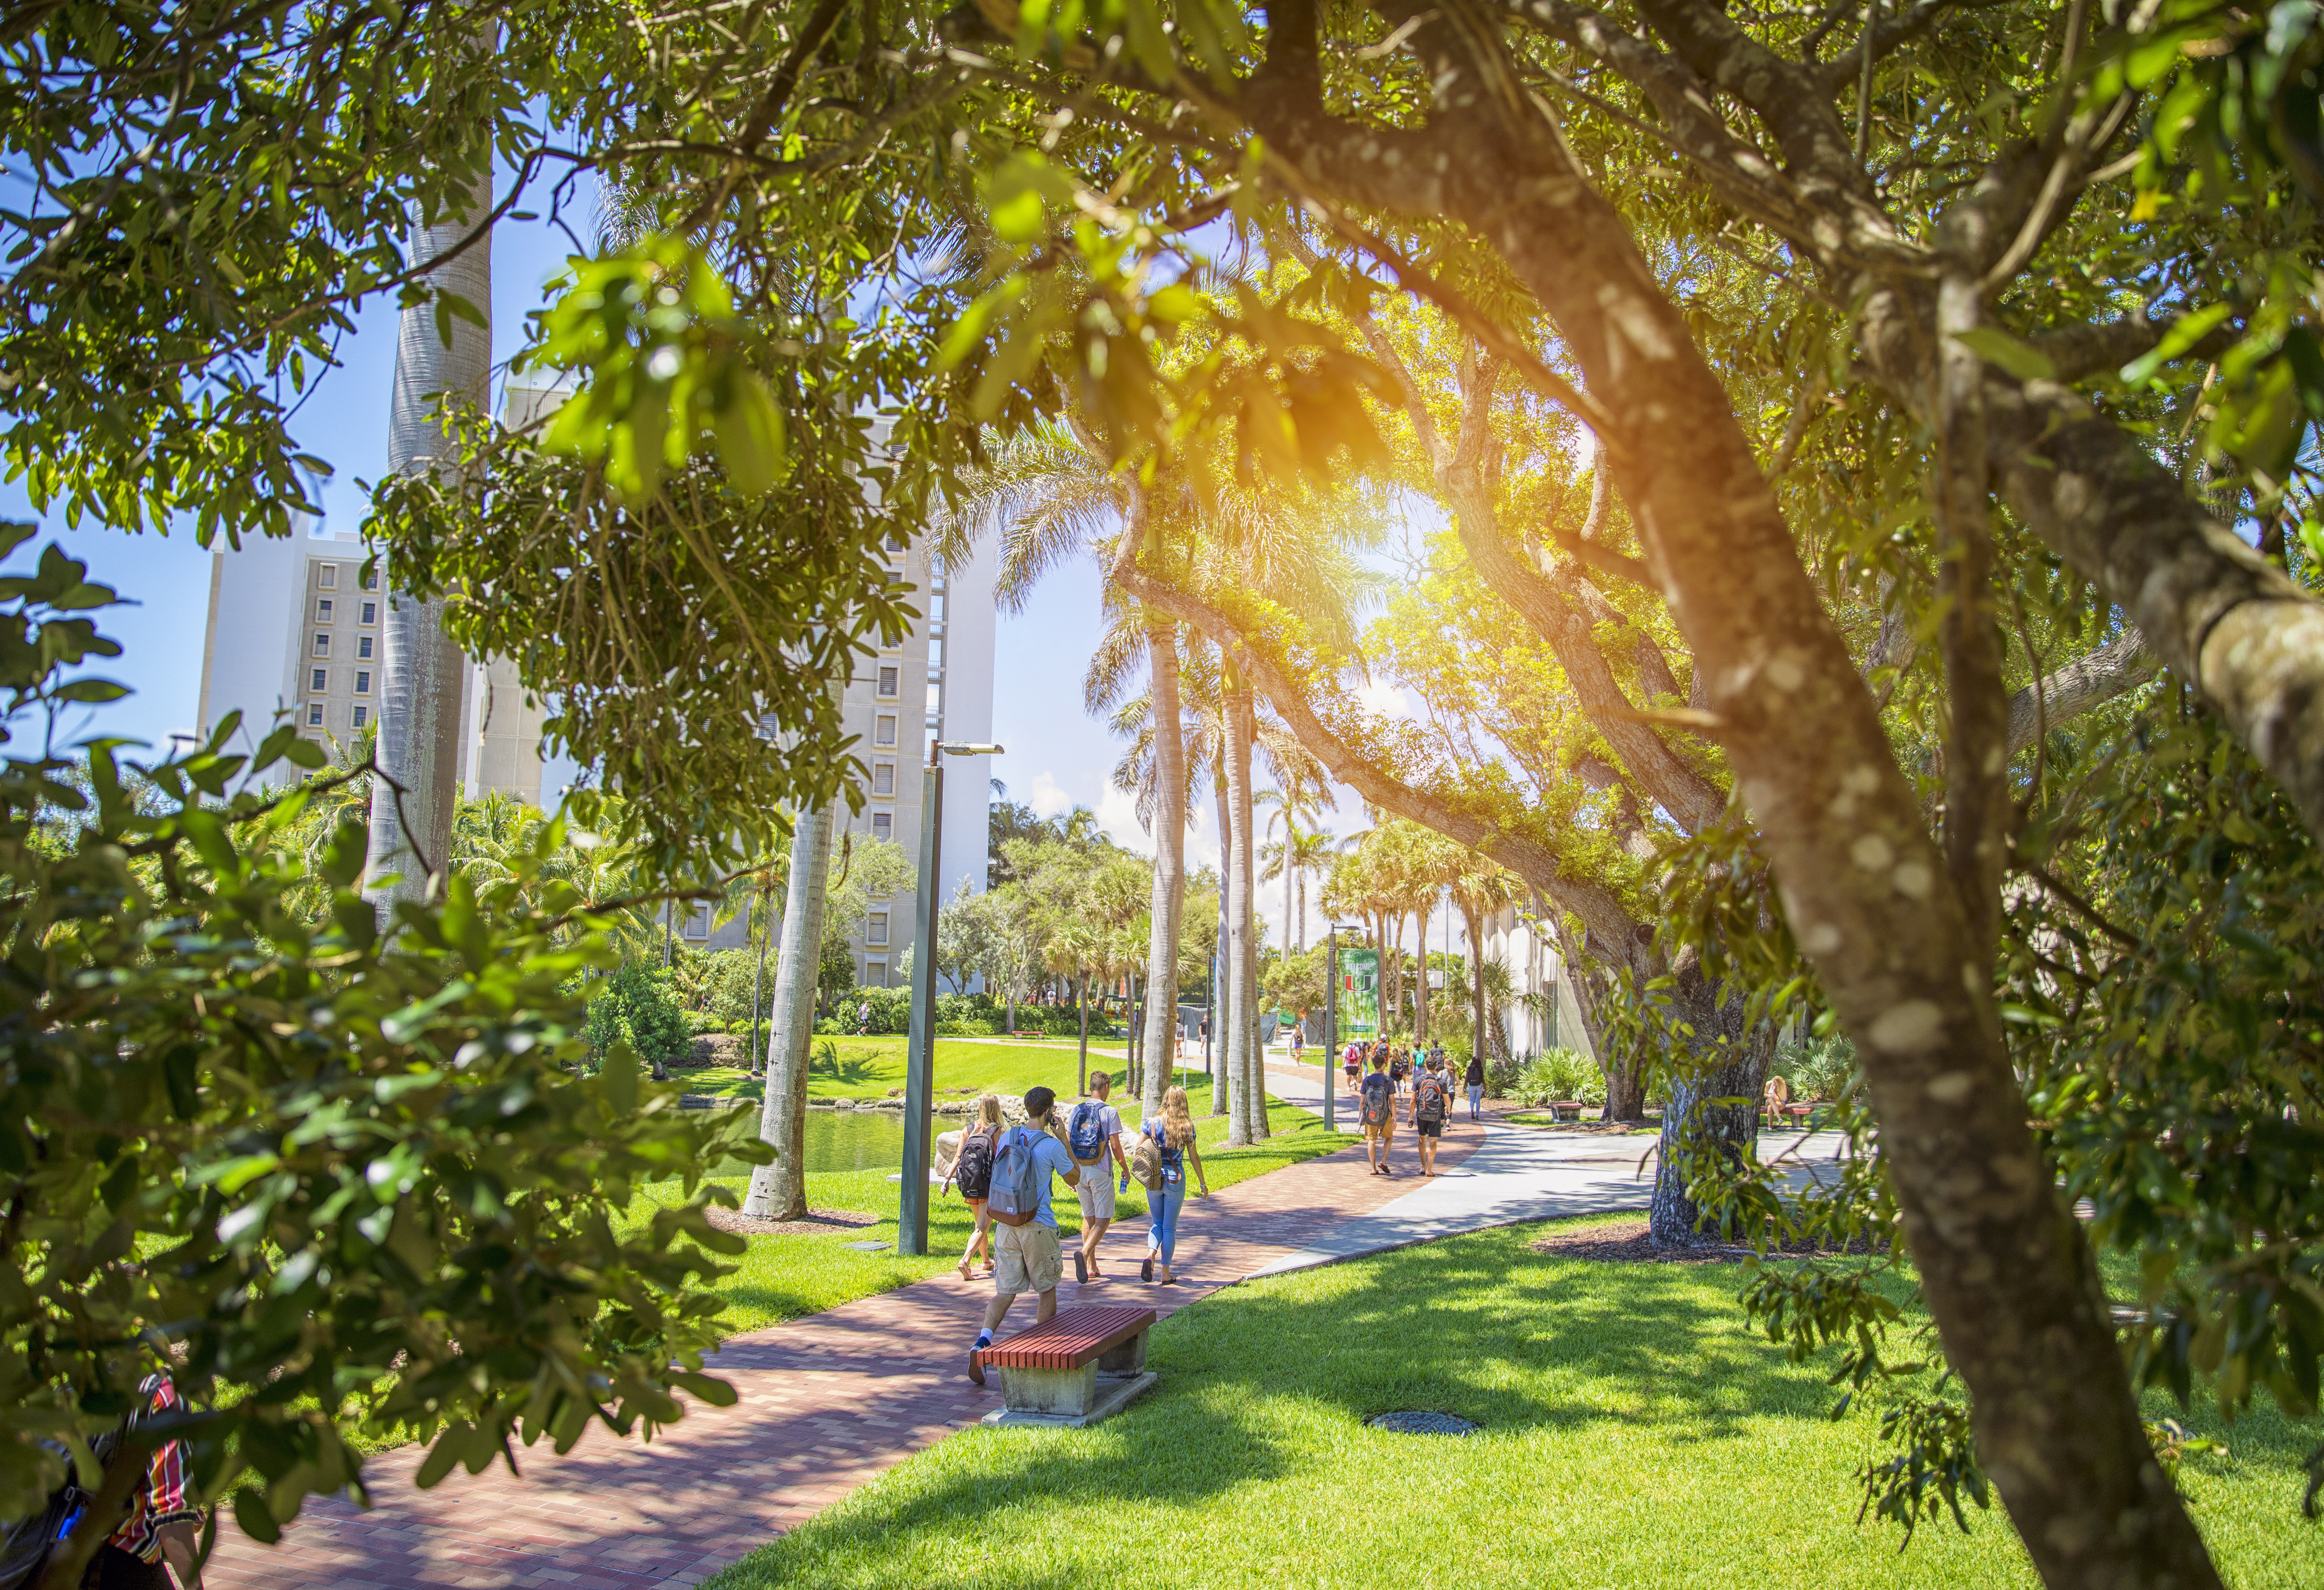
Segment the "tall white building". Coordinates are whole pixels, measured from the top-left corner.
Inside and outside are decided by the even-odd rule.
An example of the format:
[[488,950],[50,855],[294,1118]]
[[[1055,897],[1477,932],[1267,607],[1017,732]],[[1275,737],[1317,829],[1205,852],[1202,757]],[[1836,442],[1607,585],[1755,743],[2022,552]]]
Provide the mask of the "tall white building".
[[[234,710],[243,714],[235,745],[253,750],[283,714],[309,740],[345,746],[376,724],[383,690],[384,562],[364,574],[367,549],[354,535],[321,533],[310,520],[287,539],[253,538],[237,550],[220,548],[212,556],[198,720],[203,736]],[[470,663],[464,677],[461,736],[463,792],[473,797],[495,790],[536,805],[541,798],[540,708],[526,703],[512,663]],[[298,771],[283,763],[269,776],[282,781]]]

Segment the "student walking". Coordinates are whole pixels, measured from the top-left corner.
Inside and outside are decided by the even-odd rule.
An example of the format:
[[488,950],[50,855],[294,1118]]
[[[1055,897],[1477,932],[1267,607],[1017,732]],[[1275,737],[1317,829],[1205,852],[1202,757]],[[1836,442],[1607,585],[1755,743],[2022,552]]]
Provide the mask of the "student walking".
[[1373,1175],[1392,1175],[1387,1160],[1392,1143],[1396,1121],[1396,1093],[1387,1069],[1388,1061],[1385,1045],[1372,1053],[1370,1074],[1363,1078],[1360,1093],[1360,1119],[1367,1142],[1367,1151]]
[[1342,1057],[1342,1064],[1347,1088],[1352,1094],[1358,1091],[1364,1052],[1362,1045],[1351,1040],[1346,1046]]
[[979,1101],[977,1121],[964,1132],[960,1149],[947,1178],[958,1187],[975,1220],[973,1234],[957,1267],[964,1281],[973,1280],[972,1262],[982,1248],[982,1271],[989,1275],[995,1269],[988,1198],[993,1160],[1003,1123],[999,1095],[986,1094]]
[[1395,1091],[1399,1096],[1404,1094],[1411,1069],[1410,1053],[1400,1048],[1391,1048],[1389,1072]]
[[1416,1129],[1423,1177],[1434,1176],[1434,1162],[1443,1125],[1450,1110],[1450,1088],[1441,1056],[1430,1056],[1424,1069],[1415,1080],[1409,1117]]
[[1068,1151],[1081,1175],[1075,1189],[1082,1211],[1082,1233],[1074,1256],[1077,1280],[1082,1284],[1103,1280],[1097,1260],[1098,1245],[1116,1216],[1116,1184],[1113,1167],[1105,1163],[1109,1153],[1126,1179],[1130,1161],[1120,1142],[1122,1126],[1118,1110],[1107,1102],[1111,1086],[1111,1074],[1100,1070],[1090,1077],[1092,1097],[1077,1102],[1066,1123]]
[[1141,1123],[1139,1160],[1152,1216],[1148,1233],[1148,1253],[1141,1266],[1141,1279],[1154,1282],[1158,1262],[1160,1284],[1176,1284],[1171,1266],[1175,1253],[1177,1216],[1185,1197],[1185,1174],[1191,1161],[1200,1196],[1207,1197],[1207,1185],[1199,1157],[1185,1088],[1174,1086],[1165,1093],[1161,1115]]
[[1481,1121],[1481,1103],[1486,1085],[1486,1070],[1480,1054],[1474,1054],[1469,1063],[1464,1077],[1472,1122]]
[[1049,1087],[1035,1086],[1023,1096],[1028,1123],[1001,1132],[993,1163],[989,1198],[996,1252],[995,1294],[986,1308],[982,1329],[969,1356],[969,1375],[977,1385],[986,1383],[981,1353],[991,1345],[994,1333],[1021,1291],[1031,1290],[1038,1295],[1037,1323],[1048,1321],[1056,1312],[1056,1291],[1063,1275],[1059,1236],[1050,1200],[1050,1179],[1053,1174],[1075,1188],[1081,1178],[1065,1147],[1049,1129],[1056,1094]]

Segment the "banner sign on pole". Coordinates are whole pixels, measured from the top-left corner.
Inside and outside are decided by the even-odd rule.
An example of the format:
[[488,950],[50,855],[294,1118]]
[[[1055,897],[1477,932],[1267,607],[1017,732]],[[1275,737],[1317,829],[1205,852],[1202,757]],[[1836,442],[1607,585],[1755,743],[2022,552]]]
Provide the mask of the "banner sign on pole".
[[1340,951],[1339,1012],[1342,1040],[1370,1040],[1379,1034],[1379,952],[1373,948],[1351,948]]

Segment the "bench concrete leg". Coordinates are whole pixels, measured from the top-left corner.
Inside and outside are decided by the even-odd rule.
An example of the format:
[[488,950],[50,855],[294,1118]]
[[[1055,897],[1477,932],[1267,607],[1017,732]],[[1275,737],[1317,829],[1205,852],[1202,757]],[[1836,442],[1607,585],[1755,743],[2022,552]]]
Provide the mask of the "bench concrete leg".
[[[1035,1426],[1056,1428],[1078,1428],[1095,1424],[1115,1414],[1159,1382],[1158,1373],[1149,1371],[1118,1378],[1110,1377],[1095,1382],[1095,1396],[1085,1413],[1046,1412],[1018,1409],[1010,1397],[1010,1404],[985,1415],[981,1422],[994,1426]],[[1010,1375],[1028,1373],[1001,1369],[1005,1397]],[[1029,1373],[1056,1374],[1073,1373],[1050,1371]]]
[[1095,1360],[1076,1369],[1021,1368],[1003,1366],[1000,1370],[1005,1408],[1010,1411],[1075,1417],[1087,1416],[1095,1403],[1098,1366]]
[[1140,1331],[1128,1341],[1105,1353],[1096,1362],[1095,1368],[1100,1375],[1111,1377],[1133,1376],[1144,1371],[1148,1332]]

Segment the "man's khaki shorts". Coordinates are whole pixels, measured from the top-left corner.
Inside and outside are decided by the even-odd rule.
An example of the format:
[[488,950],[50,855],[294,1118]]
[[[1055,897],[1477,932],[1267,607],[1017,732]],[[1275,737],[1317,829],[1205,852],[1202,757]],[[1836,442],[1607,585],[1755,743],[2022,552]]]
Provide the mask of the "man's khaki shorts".
[[1081,1176],[1075,1189],[1084,1220],[1112,1221],[1116,1216],[1116,1179],[1108,1162],[1102,1160],[1093,1164],[1076,1164]]
[[996,1221],[991,1228],[995,1253],[994,1287],[996,1295],[1014,1295],[1028,1291],[1038,1293],[1054,1291],[1062,1279],[1062,1262],[1058,1234],[1055,1227],[1034,1222],[1018,1227]]
[[1397,1124],[1395,1117],[1392,1114],[1385,1119],[1366,1123],[1363,1129],[1366,1137],[1386,1139],[1393,1136]]

